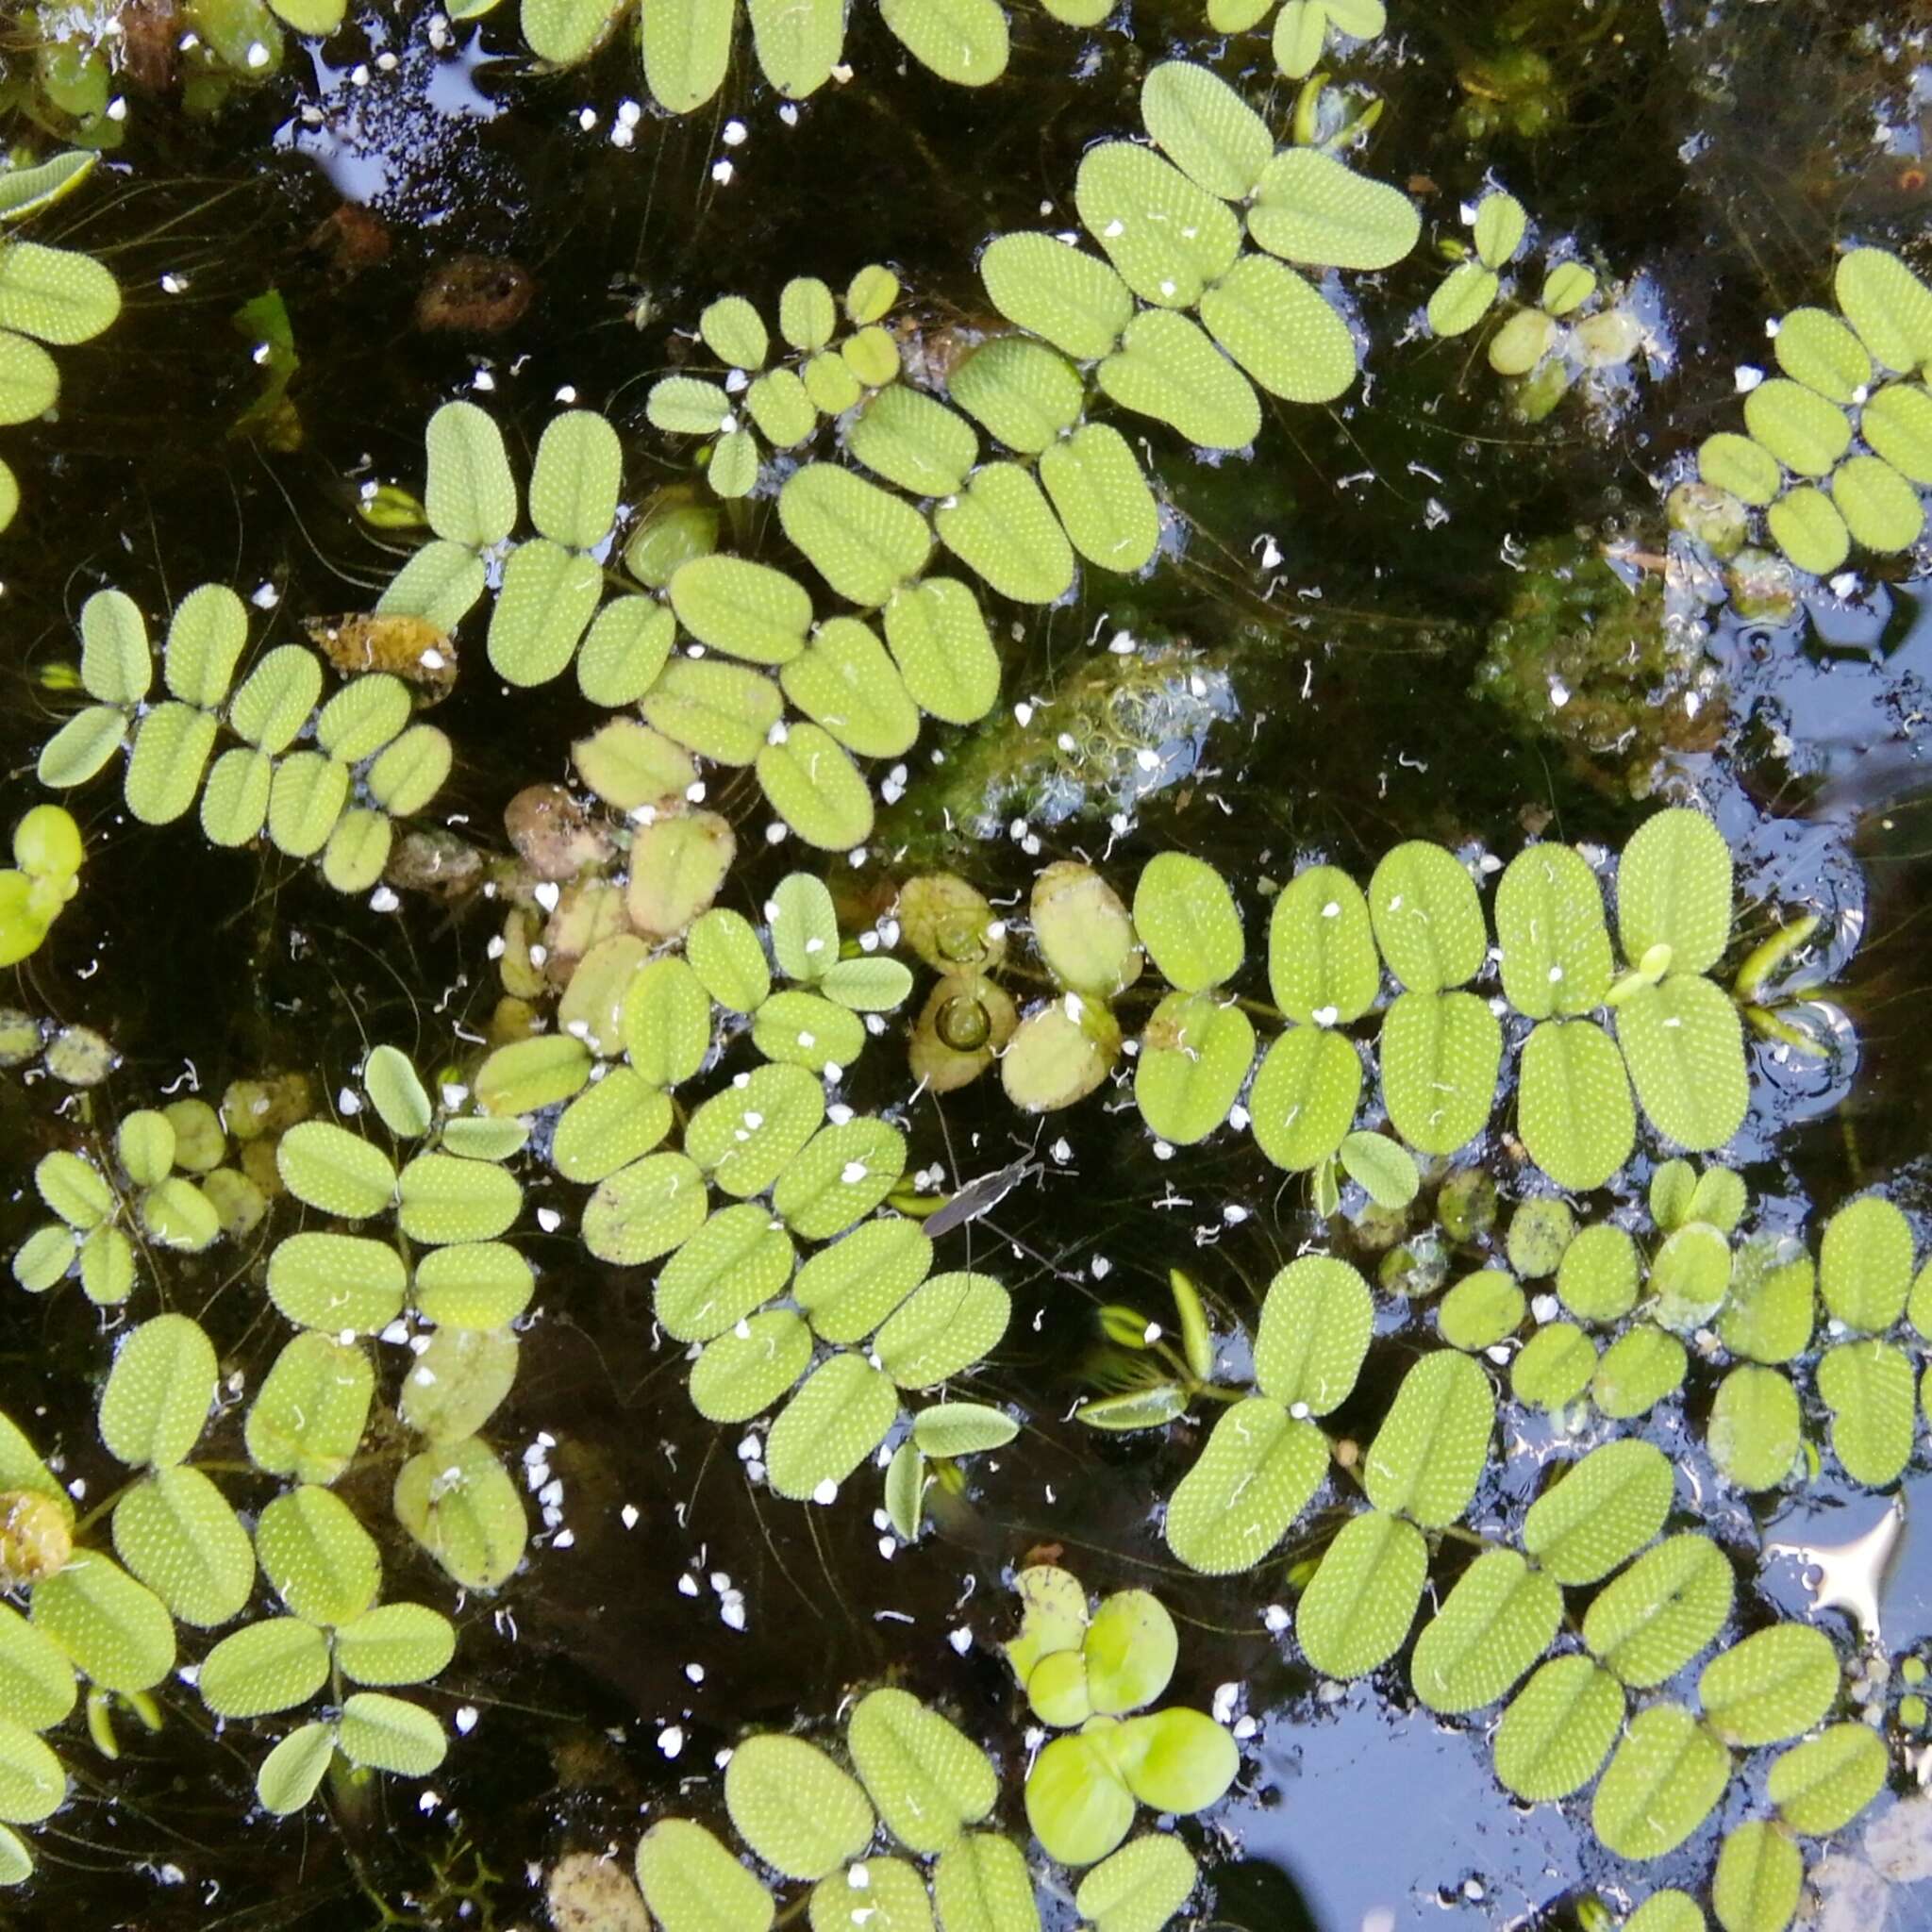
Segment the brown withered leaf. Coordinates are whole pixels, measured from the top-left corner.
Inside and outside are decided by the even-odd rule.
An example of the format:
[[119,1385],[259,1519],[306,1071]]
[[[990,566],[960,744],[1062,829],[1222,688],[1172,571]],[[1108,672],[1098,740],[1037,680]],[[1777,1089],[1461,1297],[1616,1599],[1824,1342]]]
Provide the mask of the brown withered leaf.
[[307,635],[338,671],[350,675],[381,671],[427,689],[440,698],[453,687],[458,667],[455,639],[425,617],[394,614],[351,614],[307,620]]

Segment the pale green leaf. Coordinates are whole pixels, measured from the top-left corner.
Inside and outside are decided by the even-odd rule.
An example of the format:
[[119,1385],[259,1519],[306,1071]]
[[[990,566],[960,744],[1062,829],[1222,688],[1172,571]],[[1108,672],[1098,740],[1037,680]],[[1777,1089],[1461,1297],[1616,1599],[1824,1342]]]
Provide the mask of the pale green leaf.
[[275,1144],[275,1164],[283,1184],[295,1198],[339,1219],[362,1220],[385,1211],[393,1202],[397,1182],[396,1171],[389,1157],[370,1141],[328,1121],[303,1121],[287,1130]]
[[1470,1565],[1419,1637],[1409,1669],[1417,1696],[1432,1710],[1451,1714],[1468,1712],[1497,1700],[1543,1656],[1556,1636],[1563,1612],[1562,1594],[1554,1579],[1528,1566],[1515,1551],[1490,1547]]
[[774,1900],[759,1880],[706,1828],[680,1819],[665,1818],[655,1823],[640,1840],[634,1858],[639,1887],[652,1914],[666,1932],[768,1932],[774,1918]]
[[922,710],[946,723],[970,724],[986,715],[998,697],[1001,663],[973,592],[958,580],[935,576],[897,591],[884,612],[887,642],[913,699]]
[[1018,1846],[1009,1839],[992,1832],[969,1833],[941,1854],[933,1874],[932,1890],[944,1932],[1041,1932],[1032,1875]]
[[1932,359],[1932,291],[1894,255],[1882,249],[1861,246],[1840,258],[1834,275],[1834,291],[1840,308],[1876,360],[1889,369],[1906,373]]
[[1322,1025],[1346,1024],[1360,1017],[1371,1006],[1380,987],[1380,969],[1366,899],[1351,878],[1334,867],[1317,866],[1303,871],[1278,894],[1269,929],[1269,977],[1274,1001],[1291,1020]]
[[1747,1822],[1728,1833],[1721,1848],[1712,1886],[1713,1908],[1724,1932],[1784,1932],[1796,1912],[1803,1886],[1804,1863],[1799,1848],[1773,1823],[1760,1820]]
[[328,1679],[330,1654],[329,1640],[321,1628],[300,1617],[280,1616],[251,1624],[217,1643],[202,1663],[196,1686],[205,1705],[219,1718],[242,1719],[291,1708],[307,1702]]
[[1360,1093],[1362,1070],[1355,1046],[1346,1037],[1316,1025],[1290,1028],[1271,1045],[1255,1078],[1249,1101],[1255,1137],[1264,1155],[1276,1165],[1294,1172],[1314,1168],[1339,1148],[1352,1124]]
[[1641,987],[1617,1009],[1617,1037],[1643,1111],[1662,1134],[1691,1151],[1707,1151],[1724,1144],[1741,1124],[1750,1098],[1740,1021],[1735,1004],[1709,980],[1692,974],[1674,974],[1660,985]]
[[431,417],[426,429],[427,474],[425,502],[430,525],[438,537],[472,549],[484,548],[507,539],[516,520],[517,496],[499,428],[475,404],[459,401],[441,406]]
[[1882,1194],[1862,1195],[1835,1212],[1825,1225],[1819,1257],[1818,1285],[1828,1312],[1852,1331],[1879,1335],[1891,1328],[1904,1312],[1911,1287],[1914,1257],[1912,1229],[1898,1208]]
[[1373,270],[1389,267],[1410,252],[1420,235],[1420,217],[1412,203],[1394,188],[1360,175],[1317,147],[1291,146],[1279,150],[1261,173],[1247,217],[1250,235],[1263,249],[1288,259],[1324,266]]
[[1666,1538],[1604,1588],[1591,1605],[1583,1624],[1584,1639],[1591,1651],[1626,1684],[1644,1690],[1663,1682],[1713,1641],[1729,1615],[1735,1591],[1730,1562],[1717,1543],[1702,1534],[1682,1533]]
[[460,1587],[493,1591],[508,1578],[522,1558],[526,1524],[517,1486],[487,1444],[474,1438],[452,1445],[441,1445],[408,1459],[397,1474],[392,1500],[397,1520]]
[[1883,1340],[1840,1343],[1826,1350],[1816,1368],[1817,1394],[1831,1412],[1831,1447],[1847,1474],[1865,1487],[1883,1488],[1897,1480],[1911,1455],[1917,1424],[1911,1359],[1901,1348]]
[[1743,1750],[1799,1737],[1817,1724],[1836,1700],[1840,1688],[1839,1656],[1827,1635],[1811,1625],[1782,1622],[1755,1633],[1711,1660],[1700,1674],[1697,1694],[1707,1721],[1727,1743]]
[[522,1189],[515,1179],[497,1165],[438,1152],[418,1154],[402,1170],[398,1177],[397,1226],[409,1240],[430,1244],[490,1240],[507,1231],[522,1207]]
[[1408,1371],[1362,1462],[1362,1482],[1370,1500],[1378,1509],[1404,1512],[1426,1526],[1439,1527],[1456,1521],[1468,1507],[1485,1465],[1494,1423],[1494,1399],[1487,1374],[1474,1362],[1460,1354],[1442,1352],[1425,1357]]
[[714,1423],[744,1422],[767,1409],[800,1379],[811,1363],[812,1341],[806,1324],[788,1309],[772,1309],[750,1316],[707,1342],[691,1371],[688,1392],[699,1413]]
[[256,1794],[264,1808],[275,1816],[287,1816],[302,1809],[313,1796],[336,1752],[334,1726],[318,1721],[303,1725],[279,1741],[264,1760],[257,1774]]
[[1501,1028],[1483,999],[1461,991],[1445,993],[1407,992],[1399,995],[1383,1018],[1380,1057],[1384,1098],[1392,1124],[1409,1144],[1424,1152],[1449,1155],[1481,1131],[1489,1120],[1501,1056]]
[[901,1389],[926,1389],[966,1372],[984,1358],[1002,1340],[1010,1317],[1010,1299],[1002,1285],[985,1274],[961,1271],[934,1274],[912,1292],[881,1325],[873,1342],[874,1359]]
[[1329,1457],[1327,1440],[1309,1423],[1292,1420],[1277,1401],[1252,1396],[1224,1410],[1194,1465],[1179,1482],[1167,1507],[1164,1534],[1171,1551],[1191,1569],[1215,1575],[1248,1570],[1267,1557],[1314,1494],[1327,1473]]
[[114,321],[121,308],[121,293],[109,269],[88,255],[24,241],[9,241],[0,247],[0,326],[54,345],[75,345],[100,334]]
[[366,1424],[374,1391],[374,1370],[363,1349],[312,1330],[296,1336],[283,1347],[256,1394],[246,1418],[245,1438],[250,1457],[269,1474],[324,1485],[333,1482],[353,1459]]
[[226,1622],[245,1606],[255,1578],[255,1554],[236,1514],[210,1480],[194,1468],[169,1467],[125,1491],[115,1507],[111,1524],[115,1552],[129,1572],[157,1594],[179,1621],[206,1628]]
[[1124,332],[1119,348],[1101,364],[1096,375],[1101,390],[1118,405],[1169,425],[1191,442],[1207,449],[1236,450],[1252,443],[1261,425],[1258,401],[1249,381],[1193,322],[1170,308],[1141,309]]
[[[1073,550],[1032,475],[1010,462],[989,462],[974,472],[965,491],[940,504],[932,525],[940,541],[999,592],[1023,603],[1052,604],[1071,587],[1074,575]],[[929,709],[893,637],[891,612],[888,611],[888,638],[922,707]]]
[[1112,268],[1057,237],[1039,233],[1009,233],[995,238],[979,259],[980,275],[994,307],[1010,321],[1081,361],[1095,360],[1110,352],[1134,313],[1131,292]]
[[679,1247],[706,1221],[708,1190],[698,1167],[682,1153],[658,1153],[625,1167],[601,1182],[582,1210],[581,1240],[595,1257],[622,1266],[638,1266]]
[[1707,1431],[1707,1444],[1717,1466],[1739,1487],[1752,1491],[1774,1489],[1791,1474],[1801,1442],[1801,1417],[1797,1394],[1789,1377],[1773,1368],[1742,1363],[1729,1372],[1716,1392]]
[[1144,301],[1176,309],[1194,306],[1233,264],[1240,248],[1240,226],[1224,202],[1202,189],[1149,148],[1124,142],[1107,142],[1089,148],[1079,163],[1074,198],[1081,222],[1105,251],[1129,288]]
[[1890,1761],[1886,1741],[1877,1729],[1858,1721],[1829,1724],[1819,1736],[1782,1754],[1771,1766],[1765,1791],[1787,1826],[1806,1836],[1825,1836],[1843,1827],[1876,1798],[1885,1784]]
[[1136,887],[1133,905],[1134,926],[1155,964],[1173,986],[1184,992],[1202,992],[1221,984],[1240,970],[1244,949],[1240,914],[1225,881],[1210,865],[1187,854],[1172,851],[1158,854],[1142,870]]
[[1254,1346],[1256,1380],[1262,1391],[1283,1406],[1324,1416],[1341,1406],[1354,1390],[1374,1327],[1374,1306],[1368,1287],[1355,1267],[1331,1256],[1306,1256],[1278,1270],[1267,1290]]
[[437,1718],[419,1706],[375,1691],[358,1691],[345,1698],[338,1724],[338,1745],[351,1763],[411,1776],[425,1776],[442,1762],[448,1743]]
[[818,627],[805,652],[783,666],[779,680],[786,696],[797,709],[825,729],[848,750],[863,758],[897,758],[909,750],[919,735],[919,710],[884,646],[869,626],[852,618],[835,617]]
[[1407,1636],[1425,1581],[1428,1549],[1416,1526],[1377,1508],[1352,1517],[1333,1541],[1301,1599],[1296,1625],[1300,1645],[1310,1665],[1324,1675],[1341,1680],[1365,1675],[1394,1655]]
[[915,497],[938,498],[960,490],[978,457],[978,440],[969,422],[931,395],[896,382],[882,390],[853,418],[846,431],[847,447],[861,463]]
[[816,1252],[800,1269],[791,1292],[822,1340],[836,1343],[855,1343],[876,1329],[927,1276],[933,1261],[933,1245],[916,1221],[888,1215],[862,1224],[836,1242]]
[[476,1433],[507,1396],[515,1379],[519,1347],[515,1337],[504,1330],[450,1329],[434,1334],[405,1374],[397,1400],[397,1415],[404,1424],[434,1443],[456,1441]]
[[654,1314],[669,1335],[681,1341],[706,1341],[722,1334],[783,1291],[792,1276],[792,1241],[765,1207],[739,1203],[715,1212],[682,1243],[658,1275],[654,1293]]
[[1674,1497],[1674,1477],[1671,1463],[1654,1444],[1631,1439],[1602,1443],[1574,1464],[1529,1507],[1522,1531],[1524,1550],[1560,1583],[1574,1586],[1597,1582],[1650,1541],[1662,1526]]
[[1686,1347],[1676,1337],[1644,1324],[1625,1332],[1605,1351],[1591,1382],[1591,1396],[1597,1407],[1612,1420],[1628,1420],[1641,1415],[1681,1387],[1687,1364]]
[[857,1771],[888,1829],[911,1851],[928,1855],[945,1850],[965,1827],[985,1818],[997,1801],[998,1784],[992,1765],[979,1747],[948,1721],[902,1690],[881,1688],[861,1698],[848,1718],[848,1746]]
[[1585,1656],[1572,1654],[1542,1663],[1506,1710],[1492,1739],[1498,1780],[1519,1798],[1531,1803],[1564,1798],[1586,1785],[1601,1766],[1623,1724],[1625,1697],[1617,1680]]
[[1487,950],[1487,935],[1474,882],[1465,867],[1446,849],[1424,841],[1410,841],[1393,847],[1377,865],[1367,891],[1374,932],[1383,956],[1399,980],[1411,991],[1438,992],[1465,983],[1481,968]]
[[954,403],[1010,449],[1036,457],[1073,427],[1082,413],[1085,396],[1079,375],[1065,358],[1042,342],[1022,335],[996,335],[969,353],[948,374],[948,391]]
[[329,1626],[349,1622],[371,1607],[379,1587],[380,1566],[375,1543],[349,1508],[333,1491],[308,1484],[278,1495],[263,1507],[256,1526],[257,1552],[263,1574],[294,1615]]
[[1635,1861],[1658,1857],[1674,1849],[1703,1824],[1722,1795],[1732,1770],[1731,1755],[1684,1707],[1669,1703],[1655,1705],[1636,1713],[1605,1773],[1592,1800],[1591,1824],[1599,1839],[1616,1855]]
[[883,1441],[898,1411],[898,1393],[891,1379],[856,1354],[837,1353],[824,1359],[810,1374],[774,1422],[765,1449],[770,1486],[776,1494],[794,1500],[817,1497],[835,1491]]
[[81,1549],[59,1572],[38,1580],[31,1593],[30,1613],[33,1625],[53,1641],[102,1690],[128,1694],[151,1690],[173,1671],[176,1654],[173,1617],[157,1596],[99,1552]]
[[1005,11],[992,0],[881,0],[880,14],[886,25],[921,63],[944,79],[960,86],[978,87],[990,84],[1005,71],[1008,53],[1008,34]]

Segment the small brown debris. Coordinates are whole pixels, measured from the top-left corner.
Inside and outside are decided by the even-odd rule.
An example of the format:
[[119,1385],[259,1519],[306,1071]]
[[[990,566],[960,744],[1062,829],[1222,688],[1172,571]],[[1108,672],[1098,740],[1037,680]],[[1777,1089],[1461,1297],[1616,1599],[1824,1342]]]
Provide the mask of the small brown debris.
[[568,881],[587,869],[602,865],[612,857],[613,847],[608,829],[591,817],[583,803],[560,784],[541,783],[526,787],[510,800],[505,810],[505,829],[520,857],[540,880]]
[[437,267],[420,291],[415,309],[416,325],[423,330],[482,334],[498,333],[513,325],[526,310],[535,293],[535,281],[521,265],[508,258],[465,254]]
[[375,212],[361,204],[345,202],[321,222],[308,235],[307,247],[328,258],[330,268],[344,280],[389,258],[392,242],[387,225]]
[[433,691],[438,698],[446,694],[455,682],[458,669],[457,646],[452,636],[423,617],[392,614],[354,614],[308,620],[305,628],[309,639],[338,671],[352,675],[373,671],[387,673]]
[[177,52],[183,25],[177,0],[126,0],[118,14],[121,46],[121,71],[135,89],[147,93],[162,93],[171,87],[175,77]]

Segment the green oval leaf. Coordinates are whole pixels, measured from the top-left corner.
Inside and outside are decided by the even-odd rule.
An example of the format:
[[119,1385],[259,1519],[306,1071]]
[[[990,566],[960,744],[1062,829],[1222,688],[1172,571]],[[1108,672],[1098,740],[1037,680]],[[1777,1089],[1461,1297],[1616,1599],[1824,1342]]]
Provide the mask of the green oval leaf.
[[1750,1099],[1740,1022],[1734,1003],[1711,981],[1692,974],[1674,974],[1660,985],[1640,987],[1617,1010],[1617,1035],[1640,1104],[1658,1131],[1690,1151],[1707,1151],[1724,1144],[1742,1123]]
[[1164,1533],[1171,1551],[1191,1569],[1211,1574],[1228,1574],[1253,1568],[1272,1552],[1327,1475],[1328,1441],[1311,1424],[1291,1419],[1278,1401],[1250,1396],[1224,1411],[1196,1461],[1177,1486],[1167,1507]]
[[682,1245],[704,1223],[707,1211],[707,1191],[703,1175],[693,1161],[681,1153],[659,1153],[628,1165],[602,1181],[585,1207],[581,1225],[582,1241],[595,1257],[623,1266],[638,1266]]
[[227,1621],[245,1606],[255,1578],[255,1558],[247,1535],[231,1507],[206,1475],[192,1468],[166,1468],[124,1493],[113,1513],[112,1533],[116,1552],[126,1568],[161,1599],[178,1620],[206,1629]]
[[1411,1664],[1411,1679],[1418,1697],[1433,1711],[1455,1714],[1476,1709],[1502,1697],[1547,1651],[1557,1633],[1563,1613],[1562,1594],[1554,1579],[1529,1567],[1515,1551],[1494,1547],[1482,1552],[1459,1578],[1440,1610],[1418,1638]]
[[1480,969],[1487,952],[1487,934],[1474,885],[1464,866],[1442,846],[1412,840],[1393,847],[1377,865],[1367,892],[1374,937],[1394,975],[1409,990],[1434,993],[1465,984]]
[[98,1552],[81,1550],[59,1571],[36,1582],[30,1599],[31,1624],[55,1642],[100,1690],[128,1694],[151,1690],[172,1672],[176,1656],[174,1621],[167,1607],[148,1590]]
[[1591,1020],[1544,1021],[1535,1027],[1524,1047],[1518,1104],[1519,1126],[1525,1147],[1539,1167],[1562,1188],[1582,1191],[1602,1187],[1628,1159],[1635,1142],[1635,1109],[1622,1055],[1607,1034]]
[[1591,1823],[1599,1839],[1618,1856],[1638,1861],[1659,1857],[1682,1843],[1707,1818],[1722,1795],[1733,1769],[1729,1753],[1685,1707],[1672,1704],[1658,1704],[1637,1712],[1605,1772],[1592,1801]]
[[425,1776],[441,1763],[448,1748],[445,1735],[436,1718],[419,1706],[375,1691],[358,1691],[345,1698],[338,1724],[338,1745],[351,1763],[410,1776]]
[[294,1614],[325,1626],[345,1624],[368,1609],[375,1601],[380,1579],[379,1557],[375,1542],[346,1505],[332,1491],[309,1484],[278,1494],[262,1510],[256,1526],[257,1554],[264,1575]]
[[1607,1586],[1591,1604],[1583,1624],[1584,1640],[1591,1651],[1626,1684],[1641,1690],[1662,1683],[1714,1640],[1730,1612],[1735,1590],[1730,1563],[1714,1541],[1694,1532],[1667,1537]]
[[1392,1124],[1409,1144],[1424,1152],[1449,1155],[1484,1129],[1491,1108],[1501,1057],[1501,1030],[1484,1000],[1461,991],[1445,993],[1404,992],[1385,1014],[1381,1035],[1380,1060],[1384,1098]]
[[98,1420],[103,1442],[124,1463],[160,1469],[184,1460],[199,1439],[215,1395],[218,1367],[213,1345],[200,1326],[185,1316],[165,1313],[137,1326],[122,1343],[100,1401]]
[[362,1220],[387,1210],[395,1199],[397,1173],[388,1156],[369,1141],[328,1121],[304,1121],[288,1129],[275,1143],[275,1166],[283,1184],[298,1200],[341,1219]]
[[1247,215],[1249,233],[1261,247],[1287,259],[1331,267],[1374,270],[1389,267],[1410,253],[1420,236],[1420,216],[1413,204],[1394,188],[1361,176],[1318,147],[1293,146],[1279,150],[1262,171]]
[[1301,1599],[1296,1626],[1300,1646],[1314,1670],[1341,1680],[1367,1674],[1395,1654],[1408,1634],[1426,1576],[1427,1548],[1417,1527],[1376,1507],[1351,1518],[1335,1539]]
[[1524,1549],[1561,1584],[1575,1586],[1596,1582],[1650,1541],[1663,1525],[1674,1492],[1673,1466],[1656,1446],[1635,1439],[1604,1443],[1576,1461],[1528,1508],[1522,1532]]
[[494,1591],[513,1574],[523,1555],[526,1521],[515,1483],[486,1442],[475,1439],[437,1447],[408,1459],[398,1473],[391,1501],[398,1521],[460,1587]]
[[1624,1721],[1624,1696],[1619,1682],[1586,1656],[1573,1654],[1547,1661],[1539,1668],[1506,1710],[1493,1737],[1497,1778],[1516,1796],[1530,1803],[1564,1798],[1586,1785],[1601,1766]]
[[980,274],[989,295],[1000,314],[1082,362],[1098,359],[1112,350],[1134,312],[1131,291],[1113,269],[1056,236],[1039,233],[1008,233],[993,239],[980,258]]
[[854,1765],[887,1827],[907,1848],[924,1855],[945,1851],[966,1826],[985,1819],[997,1800],[999,1786],[993,1767],[980,1748],[953,1724],[902,1690],[876,1689],[858,1701],[848,1721],[847,1740]]
[[1830,1725],[1817,1737],[1782,1754],[1771,1766],[1766,1792],[1789,1828],[1807,1836],[1825,1836],[1843,1827],[1878,1796],[1885,1784],[1890,1757],[1881,1733],[1864,1723],[1847,1722]]
[[1909,1459],[1917,1429],[1911,1359],[1895,1344],[1875,1340],[1839,1344],[1826,1350],[1816,1368],[1817,1393],[1831,1412],[1830,1438],[1834,1454],[1852,1479],[1868,1487],[1883,1488],[1897,1480]]
[[1362,1082],[1361,1064],[1354,1045],[1345,1036],[1316,1026],[1290,1028],[1271,1045],[1255,1078],[1249,1101],[1255,1137],[1264,1155],[1276,1165],[1293,1172],[1312,1169],[1337,1151],[1353,1124]]
[[1836,1699],[1840,1686],[1838,1655],[1828,1637],[1813,1626],[1786,1623],[1758,1631],[1715,1657],[1699,1674],[1698,1696],[1707,1721],[1728,1744],[1744,1750],[1798,1737],[1817,1724]]
[[634,1857],[639,1887],[652,1914],[666,1932],[769,1932],[774,1917],[774,1902],[759,1880],[704,1827],[679,1819],[661,1819],[642,1836]]
[[324,1631],[300,1617],[266,1618],[228,1636],[214,1647],[202,1663],[196,1688],[208,1709],[222,1719],[243,1719],[292,1708],[306,1703],[328,1680],[330,1642]]
[[1331,1257],[1306,1256],[1277,1271],[1266,1292],[1254,1347],[1256,1379],[1262,1391],[1285,1407],[1322,1416],[1340,1407],[1354,1390],[1373,1330],[1374,1307],[1367,1285],[1354,1266]]
[[775,1494],[794,1500],[814,1498],[835,1491],[883,1441],[898,1411],[899,1396],[891,1380],[856,1354],[836,1353],[818,1365],[774,1421],[767,1443],[766,1458],[770,1484]]
[[926,1389],[963,1373],[982,1360],[1002,1340],[1010,1317],[1010,1298],[999,1282],[980,1274],[959,1271],[930,1276],[882,1324],[874,1341],[874,1359],[903,1389]]
[[784,1289],[793,1274],[793,1252],[791,1239],[765,1208],[742,1203],[718,1210],[687,1239],[658,1275],[654,1294],[654,1310],[660,1324],[677,1341],[706,1341],[722,1334]]
[[1468,1507],[1486,1462],[1495,1418],[1494,1398],[1487,1374],[1465,1356],[1443,1352],[1425,1357],[1407,1372],[1391,1407],[1363,1459],[1361,1481],[1372,1504],[1380,1510],[1404,1512],[1424,1526],[1439,1527],[1456,1521]]
[[1259,404],[1248,380],[1194,323],[1169,308],[1142,308],[1124,332],[1119,348],[1101,364],[1096,378],[1102,391],[1122,407],[1169,425],[1193,444],[1212,450],[1241,450],[1253,441],[1260,427]]
[[244,1425],[249,1457],[267,1473],[314,1484],[331,1484],[352,1461],[366,1424],[374,1391],[374,1370],[363,1349],[312,1330],[296,1336],[283,1347],[252,1402]]

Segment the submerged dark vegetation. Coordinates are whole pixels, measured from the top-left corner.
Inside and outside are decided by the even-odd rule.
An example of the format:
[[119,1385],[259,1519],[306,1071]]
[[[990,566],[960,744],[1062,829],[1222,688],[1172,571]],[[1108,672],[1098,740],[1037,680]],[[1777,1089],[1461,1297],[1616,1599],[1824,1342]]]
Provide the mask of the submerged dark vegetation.
[[1922,24],[1913,8],[1297,1],[1191,9],[902,0],[855,8],[659,0],[358,9],[336,0],[130,0],[15,9],[0,39],[0,494],[13,868],[0,872],[10,1270],[0,1411],[0,1922],[926,1931],[1493,1924],[1755,1932],[1932,1924],[1928,1575],[1911,1545],[1932,1399],[1918,758],[1932,413]]

